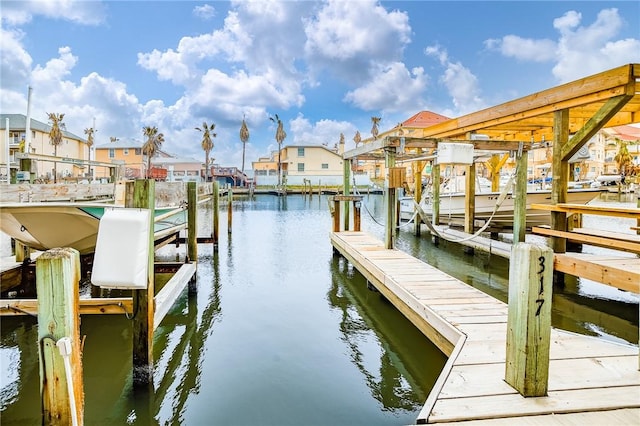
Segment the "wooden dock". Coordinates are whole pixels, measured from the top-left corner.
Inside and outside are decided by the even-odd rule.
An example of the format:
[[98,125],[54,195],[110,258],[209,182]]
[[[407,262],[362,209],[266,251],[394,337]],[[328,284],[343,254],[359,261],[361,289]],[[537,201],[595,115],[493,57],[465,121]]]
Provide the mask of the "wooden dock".
[[385,249],[383,243],[367,233],[346,231],[331,233],[331,243],[372,284],[450,358],[445,366],[417,419],[418,424],[517,424],[638,424],[640,417],[640,378],[638,348],[631,345],[623,345],[556,329],[551,330],[548,397],[523,397],[505,381],[507,318],[508,309],[506,304],[401,251]]

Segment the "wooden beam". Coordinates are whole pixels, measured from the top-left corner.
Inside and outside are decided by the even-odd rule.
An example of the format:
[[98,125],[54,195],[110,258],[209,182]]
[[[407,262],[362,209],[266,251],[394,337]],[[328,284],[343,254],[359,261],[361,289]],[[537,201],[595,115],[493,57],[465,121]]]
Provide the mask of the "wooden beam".
[[[566,203],[569,173],[568,161],[562,159],[561,155],[563,146],[568,142],[568,125],[569,111],[565,109],[555,112],[554,117],[553,161],[552,166],[553,175],[551,197],[551,204]],[[558,231],[567,231],[566,212],[551,212],[551,228]],[[566,239],[551,236],[550,245],[555,253],[564,253],[566,250]]]
[[586,142],[594,136],[598,131],[602,129],[607,123],[634,95],[621,95],[616,97],[609,99],[591,119],[562,147],[561,158],[568,161],[582,146]]
[[532,209],[549,211],[564,212],[568,214],[590,214],[597,215],[640,219],[640,208],[624,208],[604,206],[598,206],[564,203],[560,203],[555,205],[535,203],[531,205]]
[[[79,315],[96,314],[117,314],[121,315],[125,314],[132,315],[132,300],[129,296],[124,298],[101,298],[79,299]],[[35,316],[38,314],[38,301],[35,299],[5,299],[0,301],[0,316],[30,315]]]
[[536,234],[547,236],[555,236],[567,239],[576,242],[617,250],[622,250],[636,253],[640,253],[640,243],[602,236],[590,235],[582,233],[552,230],[552,229],[541,227],[533,227],[532,232]]
[[196,263],[185,263],[171,278],[154,298],[156,306],[154,321],[154,330],[159,326],[161,322],[175,302],[179,294],[180,294],[196,272]]

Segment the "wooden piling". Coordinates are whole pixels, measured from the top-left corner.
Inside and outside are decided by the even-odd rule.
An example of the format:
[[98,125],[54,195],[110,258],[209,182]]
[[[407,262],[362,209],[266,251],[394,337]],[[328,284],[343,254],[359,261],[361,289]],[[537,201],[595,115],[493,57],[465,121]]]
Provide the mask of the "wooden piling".
[[[55,248],[42,253],[36,261],[36,282],[38,298],[38,330],[40,377],[40,388],[42,399],[42,423],[49,425],[70,425],[75,423],[83,425],[84,397],[82,363],[80,339],[79,304],[79,296],[78,285],[80,277],[80,259],[78,250],[70,248]],[[69,362],[65,365],[65,360],[56,344],[61,338],[70,338],[70,347]],[[68,367],[72,368],[70,374],[65,374]],[[71,377],[71,387],[66,377]]]
[[213,204],[212,217],[213,221],[212,240],[213,238],[214,249],[217,249],[218,244],[219,240],[219,184],[216,180],[213,183],[213,192],[212,196]]
[[187,233],[187,262],[193,262],[197,260],[197,182],[187,182],[187,218],[188,222]]
[[[155,309],[154,302],[155,291],[154,280],[154,257],[155,253],[154,246],[153,223],[151,223],[149,238],[149,252],[147,282],[147,289],[137,290],[132,290],[134,311],[133,326],[133,345],[132,349],[133,367],[133,384],[135,388],[147,387],[153,383],[153,338]],[[127,182],[125,191],[127,196],[125,206],[130,207],[147,209],[151,211],[150,220],[153,221],[155,206],[155,181],[151,179],[139,179],[132,182]]]
[[228,234],[232,234],[232,227],[233,205],[233,192],[231,188],[229,188],[227,192],[228,204],[227,212],[228,224],[227,228],[228,230]]
[[528,156],[526,152],[522,152],[520,156],[517,160],[515,186],[513,190],[514,198],[514,215],[513,238],[513,243],[525,242],[526,230],[526,208],[527,186],[527,164]]
[[[385,249],[392,249],[394,245],[393,238],[395,234],[396,222],[396,217],[395,213],[396,205],[396,188],[391,186],[389,182],[389,174],[386,180],[385,201],[386,208],[385,211],[386,215],[385,226]],[[396,153],[395,148],[385,148],[385,158],[387,174],[391,173],[390,170],[395,167]]]
[[505,381],[524,396],[546,396],[548,387],[551,320],[553,261],[553,251],[547,247],[522,242],[514,245],[510,262],[509,283]]
[[[351,161],[347,159],[343,159],[343,195],[346,196],[350,195],[350,181],[351,165]],[[344,220],[344,230],[349,230],[350,225],[349,220],[349,204],[347,201],[344,205],[344,214],[343,212]]]

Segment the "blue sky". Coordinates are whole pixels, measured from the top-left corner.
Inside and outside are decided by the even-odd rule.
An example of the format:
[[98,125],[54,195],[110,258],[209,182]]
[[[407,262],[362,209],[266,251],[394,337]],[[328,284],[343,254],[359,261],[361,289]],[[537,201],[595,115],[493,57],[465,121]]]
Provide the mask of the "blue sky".
[[32,117],[46,123],[46,112],[64,113],[67,130],[82,136],[96,119],[96,144],[108,143],[110,136],[143,140],[142,126],[156,126],[165,136],[164,150],[177,155],[205,160],[200,146],[201,134],[193,129],[204,122],[216,123],[213,156],[220,165],[241,167],[243,149],[238,135],[243,116],[251,132],[246,155],[247,164],[277,148],[274,125],[268,118],[276,114],[283,120],[287,137],[283,144],[327,144],[332,147],[343,133],[350,149],[356,131],[369,138],[372,116],[381,116],[380,130],[388,129],[423,109],[455,117],[629,63],[640,63],[640,1],[369,1],[145,1],[1,1],[1,64],[0,111],[27,114],[27,87],[32,86]]

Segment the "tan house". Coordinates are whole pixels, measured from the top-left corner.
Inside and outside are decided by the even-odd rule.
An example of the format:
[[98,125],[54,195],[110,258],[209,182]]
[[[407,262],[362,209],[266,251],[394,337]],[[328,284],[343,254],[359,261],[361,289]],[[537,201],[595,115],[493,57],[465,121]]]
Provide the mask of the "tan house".
[[[53,181],[54,169],[57,174],[57,180],[74,179],[83,179],[89,177],[89,168],[86,163],[89,159],[89,149],[85,139],[66,130],[62,130],[63,142],[55,148],[51,145],[49,135],[52,126],[31,118],[30,123],[31,138],[28,155],[32,158],[30,170],[24,170],[30,172],[30,178],[46,182]],[[0,114],[0,130],[2,134],[2,147],[0,155],[0,179],[6,181],[7,164],[14,182],[20,167],[20,160],[18,156],[26,151],[26,126],[27,120],[24,114]],[[5,134],[7,119],[9,124],[9,133],[8,160]]]
[[[143,142],[134,139],[122,138],[113,138],[107,143],[95,146],[95,161],[106,163],[119,164],[121,167],[114,178],[133,178],[145,176],[146,168],[146,159],[142,152]],[[111,177],[108,169],[104,168],[96,168],[95,177],[98,179]]]
[[[300,186],[304,185],[305,180],[315,186],[323,185],[338,186],[343,184],[343,165],[342,154],[344,150],[344,144],[340,144],[332,150],[323,145],[292,145],[283,147],[280,153],[280,159],[282,166],[283,183],[287,185]],[[278,179],[277,174],[278,152],[274,151],[270,157],[262,157],[252,163],[254,178],[256,186],[270,186],[277,185]],[[368,185],[370,180],[366,179],[366,183],[357,181],[357,185]],[[357,179],[362,181],[362,176]]]

